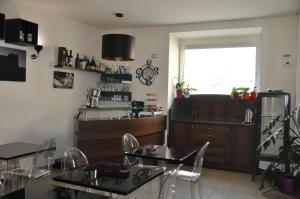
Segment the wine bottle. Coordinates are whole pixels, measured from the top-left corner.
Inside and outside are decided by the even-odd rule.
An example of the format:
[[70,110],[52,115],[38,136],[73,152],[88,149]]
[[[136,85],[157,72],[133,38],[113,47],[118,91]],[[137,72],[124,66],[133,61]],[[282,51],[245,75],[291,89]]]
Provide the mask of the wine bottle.
[[78,52],[75,60],[75,67],[78,68],[80,67],[80,63],[79,54]]
[[22,24],[20,24],[19,37],[19,38],[21,41],[25,41],[25,34],[24,33]]
[[94,56],[92,56],[92,59],[90,63],[91,69],[96,70],[96,63],[94,59]]
[[28,26],[27,38],[27,42],[32,43],[33,41],[33,34],[32,33],[31,26]]
[[72,54],[72,50],[71,49],[68,57],[68,63],[71,68],[72,66],[73,58]]

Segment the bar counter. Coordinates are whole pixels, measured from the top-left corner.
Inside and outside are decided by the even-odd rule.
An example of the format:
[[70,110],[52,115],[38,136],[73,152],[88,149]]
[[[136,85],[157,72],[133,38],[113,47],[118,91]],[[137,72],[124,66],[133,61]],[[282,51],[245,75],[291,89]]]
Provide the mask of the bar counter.
[[166,127],[166,116],[157,116],[155,117],[149,117],[126,119],[128,118],[114,119],[105,119],[83,120],[78,121],[78,129],[74,136],[74,145],[76,146],[86,154],[88,159],[90,162],[105,161],[110,161],[117,162],[121,163],[123,161],[122,140],[122,136],[126,133],[130,133],[137,138],[141,145],[151,144],[155,144],[160,145],[164,144],[164,139]]

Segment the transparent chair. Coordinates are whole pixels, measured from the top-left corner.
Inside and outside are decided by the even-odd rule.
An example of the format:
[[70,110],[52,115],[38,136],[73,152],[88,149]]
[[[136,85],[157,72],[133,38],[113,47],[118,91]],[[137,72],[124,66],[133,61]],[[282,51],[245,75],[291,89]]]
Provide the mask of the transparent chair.
[[195,199],[195,191],[198,185],[199,195],[200,199],[203,198],[202,193],[203,195],[201,188],[201,177],[203,161],[204,156],[207,149],[210,143],[209,142],[205,142],[207,143],[200,149],[195,158],[193,167],[192,171],[188,171],[182,170],[179,171],[178,174],[177,180],[183,182],[188,183],[190,184],[191,194],[191,198],[194,199]]
[[64,152],[63,162],[62,169],[66,171],[67,170],[75,169],[76,168],[89,165],[88,159],[87,158],[85,154],[77,148],[75,147],[67,147]]
[[35,179],[50,173],[52,169],[52,167],[54,151],[53,147],[55,147],[55,140],[53,137],[52,139],[44,141],[43,143],[36,148],[31,167],[29,168],[17,168],[7,172],[10,174],[12,174],[24,176]]
[[[132,134],[127,133],[122,136],[122,148],[124,153],[130,151],[131,151],[139,147],[140,147],[140,145],[138,141]],[[128,156],[124,155],[124,164],[127,165],[143,165],[143,162],[141,158]]]
[[158,196],[158,199],[175,199],[176,189],[176,181],[178,174],[179,171],[182,166],[182,164],[180,164],[173,170],[169,172],[166,172],[163,177],[163,180],[162,180]]
[[44,156],[46,160],[47,158],[47,167],[49,171],[52,171],[52,167],[54,160],[54,156],[55,150],[54,150],[56,147],[56,141],[53,137],[52,139],[48,140],[46,145],[50,148],[48,149],[54,149],[52,150],[47,150],[44,152]]

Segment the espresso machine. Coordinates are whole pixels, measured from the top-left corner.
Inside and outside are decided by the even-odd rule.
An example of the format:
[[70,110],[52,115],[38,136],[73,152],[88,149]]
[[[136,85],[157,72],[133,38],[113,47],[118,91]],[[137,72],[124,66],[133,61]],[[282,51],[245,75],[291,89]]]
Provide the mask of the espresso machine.
[[144,102],[142,101],[132,101],[132,111],[133,117],[139,117],[139,113],[144,110]]
[[99,104],[98,103],[101,92],[102,91],[98,88],[89,88],[87,89],[87,93],[86,106],[88,107],[97,108]]

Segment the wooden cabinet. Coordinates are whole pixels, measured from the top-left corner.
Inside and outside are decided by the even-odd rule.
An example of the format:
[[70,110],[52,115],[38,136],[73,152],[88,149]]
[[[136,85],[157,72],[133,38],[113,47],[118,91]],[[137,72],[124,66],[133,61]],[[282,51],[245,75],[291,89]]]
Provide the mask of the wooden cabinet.
[[18,19],[9,19],[5,20],[5,42],[7,43],[11,43],[17,45],[28,46],[32,46],[37,45],[38,39],[38,24],[32,22],[17,18]]
[[253,111],[255,106],[255,101],[246,101],[248,102],[231,100],[229,96],[206,96],[198,96],[197,98],[183,99],[176,99],[173,104],[170,113],[169,138],[168,138],[170,146],[200,149],[208,140],[210,144],[205,155],[204,162],[204,166],[212,168],[225,169],[237,171],[250,172],[253,161],[255,149],[254,143],[255,133],[254,125],[246,126],[242,124],[246,108],[251,108]]
[[233,126],[235,127],[231,127],[230,138],[230,164],[234,166],[235,166],[236,169],[243,171],[251,172],[252,166],[254,160],[255,150],[255,131],[253,126]]
[[205,155],[204,163],[206,167],[226,169],[238,171],[251,172],[251,166],[253,162],[254,152],[255,149],[254,144],[254,126],[247,126],[227,124],[210,124],[195,122],[183,122],[171,121],[170,124],[169,141],[169,145],[175,147],[182,147],[200,149],[208,140],[210,144]]
[[228,127],[224,126],[213,125],[197,124],[195,129],[193,141],[194,143],[194,147],[199,149],[208,141],[210,142],[210,146],[207,150],[206,157],[206,161],[210,163],[227,163],[228,159],[228,146],[227,144],[229,140],[229,134]]
[[171,131],[173,136],[170,136],[169,142],[171,146],[178,147],[190,147],[193,143],[193,139],[191,139],[193,136],[195,125],[189,123],[181,122],[176,122],[171,124],[170,127],[170,133]]

